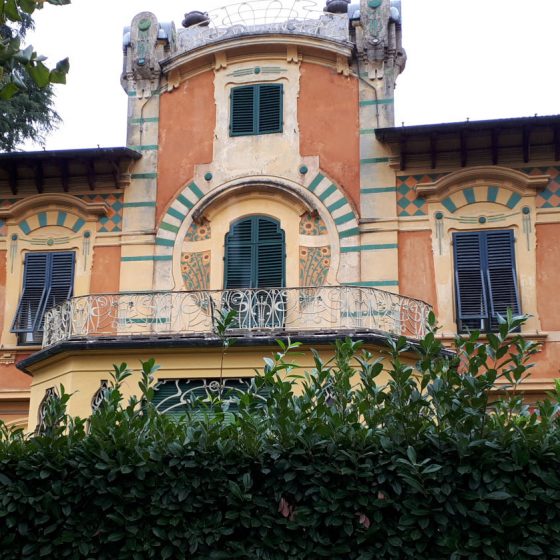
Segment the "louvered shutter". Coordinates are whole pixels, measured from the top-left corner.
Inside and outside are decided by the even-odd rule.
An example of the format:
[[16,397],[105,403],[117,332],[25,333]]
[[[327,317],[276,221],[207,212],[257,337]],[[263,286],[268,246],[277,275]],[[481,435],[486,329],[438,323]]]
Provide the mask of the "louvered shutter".
[[253,223],[251,219],[236,222],[226,237],[226,247],[225,280],[224,285],[225,289],[247,288],[252,287],[253,265],[252,235],[253,227]]
[[261,84],[259,88],[258,113],[259,117],[258,122],[258,132],[261,134],[282,132],[282,120],[283,90],[282,85],[274,84]]
[[[50,265],[49,269],[50,275],[50,288],[46,296],[45,311],[62,303],[71,297],[73,293],[74,263],[74,252],[68,252],[66,253],[53,253],[49,255]],[[42,319],[38,330],[42,330],[43,322],[43,317]]]
[[255,86],[245,86],[232,89],[231,94],[230,119],[230,132],[231,136],[251,135],[256,133],[255,121],[256,114],[255,106],[257,90]]
[[253,287],[264,288],[276,288],[284,286],[284,255],[285,249],[284,238],[284,234],[278,223],[266,218],[258,218],[258,236],[256,262],[256,285]]
[[515,265],[514,244],[513,231],[493,231],[485,233],[486,245],[486,274],[487,278],[491,313],[491,330],[496,329],[498,324],[497,315],[505,316],[509,308],[515,315],[520,313],[519,295]]
[[[23,333],[41,333],[43,326],[44,314],[46,310],[59,304],[72,296],[74,271],[74,252],[64,253],[30,253],[26,254],[24,266],[24,280],[22,293],[12,328],[12,332]],[[40,337],[34,337],[33,342],[38,342]]]
[[230,95],[230,136],[238,136],[275,133],[282,132],[283,126],[283,86],[279,84],[258,84],[233,88]]
[[28,253],[25,255],[24,268],[24,277],[22,294],[18,306],[12,328],[12,332],[20,333],[33,332],[37,331],[44,312],[46,297],[49,288],[48,283],[48,253]]
[[455,283],[458,321],[460,331],[471,329],[484,329],[489,318],[487,301],[488,301],[483,268],[483,256],[484,250],[482,233],[478,232],[454,233]]
[[224,287],[228,289],[243,288],[263,288],[282,287],[284,283],[284,255],[285,251],[284,234],[279,225],[275,220],[263,217],[252,217],[235,223],[226,237],[226,257]]

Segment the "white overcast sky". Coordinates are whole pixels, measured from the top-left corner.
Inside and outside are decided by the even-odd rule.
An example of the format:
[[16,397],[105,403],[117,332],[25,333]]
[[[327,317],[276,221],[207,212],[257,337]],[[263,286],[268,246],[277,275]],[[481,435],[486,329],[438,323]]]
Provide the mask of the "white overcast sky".
[[[558,30],[560,19],[560,0],[402,0],[404,45],[408,54],[407,68],[399,79],[396,95],[396,124],[418,124],[524,116],[560,113],[559,93],[560,89]],[[134,15],[145,10],[153,11],[160,21],[174,21],[178,28],[185,12],[196,9],[205,10],[232,3],[227,0],[72,0],[72,5],[62,7],[47,6],[36,14],[37,31],[29,38],[37,51],[48,56],[51,64],[66,56],[70,57],[71,69],[66,86],[57,86],[57,108],[65,123],[47,139],[46,149],[121,146],[125,144],[127,97],[121,88],[119,78],[122,66],[122,28],[130,23]]]

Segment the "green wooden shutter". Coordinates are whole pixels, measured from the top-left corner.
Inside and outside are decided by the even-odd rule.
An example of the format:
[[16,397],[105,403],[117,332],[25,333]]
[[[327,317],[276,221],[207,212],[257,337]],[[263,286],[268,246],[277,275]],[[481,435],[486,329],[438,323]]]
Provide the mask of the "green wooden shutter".
[[279,84],[258,84],[233,88],[230,94],[230,136],[238,136],[278,133],[283,131],[283,86]]
[[45,304],[45,296],[49,289],[47,281],[48,273],[48,253],[28,253],[25,255],[23,288],[22,292],[12,327],[12,332],[20,333],[33,332],[37,331],[41,319],[44,312]]
[[73,291],[74,265],[75,256],[73,252],[57,253],[26,253],[24,267],[24,279],[22,293],[12,328],[12,332],[21,333],[41,333],[43,326],[44,314],[46,310],[63,302],[71,296]]
[[282,85],[274,84],[261,84],[259,87],[258,113],[259,117],[258,124],[258,134],[265,134],[282,132],[283,106],[283,89]]
[[258,217],[257,232],[258,236],[256,250],[256,270],[255,287],[260,288],[276,288],[284,286],[285,270],[284,271],[285,257],[285,250],[284,233],[277,222],[266,218]]
[[483,268],[483,241],[481,232],[470,232],[466,233],[455,233],[453,237],[454,243],[455,273],[455,283],[458,325],[459,331],[479,329],[484,329],[489,317],[487,302],[486,286]]
[[231,228],[230,231],[226,236],[225,270],[224,289],[248,288],[252,287],[253,267],[253,256],[252,239],[253,223],[252,219],[248,219],[236,222]]
[[497,315],[505,316],[509,308],[515,314],[520,314],[520,306],[515,261],[513,232],[509,230],[503,231],[491,231],[485,233],[486,249],[486,274],[488,286],[491,315],[491,329],[495,330],[498,324]]
[[278,222],[270,218],[259,216],[255,216],[235,222],[226,237],[225,266],[225,274],[224,285],[225,289],[248,288],[268,288],[284,286],[285,268],[285,249],[284,234]]
[[458,324],[460,331],[479,329],[492,331],[498,328],[498,315],[505,315],[510,308],[514,314],[519,314],[521,310],[516,272],[513,231],[509,230],[454,233],[455,278]]
[[[62,303],[71,297],[73,293],[74,266],[75,258],[74,252],[68,252],[64,253],[53,253],[49,255],[50,265],[49,269],[50,275],[49,290],[46,295],[45,302],[45,311]],[[43,317],[41,317],[40,330],[42,330],[43,322]]]
[[256,90],[255,86],[244,86],[231,89],[230,120],[230,135],[235,136],[257,134],[256,125],[255,104]]

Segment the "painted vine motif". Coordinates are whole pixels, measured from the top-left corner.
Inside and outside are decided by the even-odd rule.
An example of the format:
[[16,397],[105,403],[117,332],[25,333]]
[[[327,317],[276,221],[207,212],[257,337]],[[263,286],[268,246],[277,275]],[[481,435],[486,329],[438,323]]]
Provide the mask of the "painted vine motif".
[[200,224],[192,223],[187,232],[185,238],[186,241],[193,242],[207,240],[211,238],[211,226],[209,221],[205,221]]
[[209,289],[210,283],[210,251],[201,252],[183,253],[181,260],[181,270],[185,288],[187,290],[205,290]]
[[312,247],[300,246],[300,258],[299,262],[300,270],[300,286],[310,286],[312,287],[324,285],[326,280],[331,263],[331,251],[330,246],[316,247]]
[[327,229],[325,224],[321,217],[315,213],[306,213],[301,217],[299,229],[300,234],[305,235],[315,236],[327,234]]

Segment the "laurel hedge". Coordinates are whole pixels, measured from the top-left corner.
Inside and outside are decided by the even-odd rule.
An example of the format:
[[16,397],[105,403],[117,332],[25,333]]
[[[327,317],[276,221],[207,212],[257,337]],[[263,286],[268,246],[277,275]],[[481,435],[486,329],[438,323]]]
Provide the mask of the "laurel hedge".
[[[120,387],[129,372],[124,364],[116,368],[103,406],[87,421],[66,415],[67,393],[49,401],[43,432],[31,436],[0,428],[0,558],[147,559],[151,558],[250,559],[486,559],[560,558],[560,458],[559,403],[560,389],[535,407],[527,407],[514,389],[529,373],[536,346],[513,334],[524,319],[508,317],[498,332],[482,340],[477,333],[457,339],[454,354],[444,350],[433,331],[415,346],[402,339],[388,339],[390,368],[363,350],[359,342],[343,339],[336,344],[334,359],[326,364],[315,354],[315,369],[303,373],[289,362],[297,344],[284,344],[244,394],[236,395],[236,410],[228,411],[231,395],[208,402],[192,402],[192,412],[178,420],[157,413],[152,405],[154,361],[143,362],[139,397],[123,403]],[[417,352],[417,367],[407,366],[402,352]],[[495,390],[505,382],[513,389],[501,396]]]

